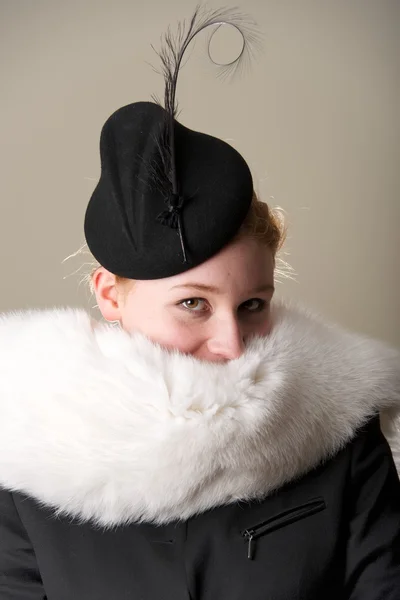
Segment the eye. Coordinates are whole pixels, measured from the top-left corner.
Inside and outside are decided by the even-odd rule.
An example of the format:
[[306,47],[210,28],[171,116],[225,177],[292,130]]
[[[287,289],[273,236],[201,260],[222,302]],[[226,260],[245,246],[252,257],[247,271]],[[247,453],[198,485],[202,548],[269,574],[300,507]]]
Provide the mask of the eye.
[[205,300],[200,298],[190,298],[182,301],[178,304],[180,305],[187,310],[193,312],[203,312],[204,308]]
[[252,298],[241,305],[240,308],[252,313],[255,313],[263,311],[266,307],[268,303],[264,300],[257,298]]

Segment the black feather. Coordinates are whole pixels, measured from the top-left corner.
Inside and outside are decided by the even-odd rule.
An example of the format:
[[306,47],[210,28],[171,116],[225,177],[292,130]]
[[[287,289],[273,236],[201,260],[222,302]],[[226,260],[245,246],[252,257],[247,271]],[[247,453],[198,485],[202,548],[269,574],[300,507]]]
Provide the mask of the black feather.
[[[178,106],[176,95],[178,77],[186,50],[194,38],[201,32],[210,27],[215,27],[208,37],[207,49],[210,60],[218,67],[217,72],[219,76],[226,77],[234,74],[249,64],[251,58],[260,45],[261,37],[254,22],[247,16],[242,14],[235,9],[221,9],[213,11],[206,11],[198,5],[188,25],[185,21],[178,23],[177,30],[174,35],[169,27],[161,41],[161,48],[157,53],[161,59],[162,73],[165,81],[164,106],[166,113],[166,120],[163,131],[160,135],[160,148],[164,152],[163,161],[167,169],[166,174],[170,182],[173,194],[179,194],[175,158],[174,131],[174,120],[177,116]],[[231,25],[241,34],[243,42],[242,49],[238,57],[227,64],[217,64],[211,57],[210,48],[212,37],[222,25]]]
[[[182,228],[181,213],[185,199],[181,198],[175,156],[175,138],[174,123],[178,110],[176,95],[178,77],[186,50],[196,35],[208,28],[215,26],[208,38],[207,50],[210,60],[218,67],[217,74],[224,77],[234,74],[248,64],[254,52],[260,46],[261,36],[253,21],[235,9],[223,9],[212,11],[206,11],[198,5],[188,25],[184,21],[179,23],[175,35],[169,27],[161,42],[161,48],[157,53],[161,60],[161,70],[165,84],[164,99],[165,119],[155,142],[160,160],[157,172],[152,169],[155,181],[161,185],[166,197],[167,209],[159,215],[158,220],[162,223],[178,230],[181,242],[183,255],[186,263],[186,252]],[[212,38],[222,25],[231,25],[241,34],[243,42],[241,51],[238,57],[226,64],[218,64],[211,58],[210,47]],[[156,97],[152,98],[159,103]]]

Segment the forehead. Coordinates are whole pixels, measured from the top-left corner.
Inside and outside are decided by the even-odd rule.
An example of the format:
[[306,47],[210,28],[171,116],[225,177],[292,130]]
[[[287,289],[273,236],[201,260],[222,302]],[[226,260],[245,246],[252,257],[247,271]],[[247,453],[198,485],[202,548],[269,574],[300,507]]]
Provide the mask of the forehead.
[[166,289],[174,289],[180,286],[189,286],[193,284],[213,288],[217,291],[226,291],[231,289],[244,290],[268,285],[273,286],[274,262],[271,250],[263,243],[247,238],[243,238],[227,246],[219,253],[200,265],[184,273],[162,280]]

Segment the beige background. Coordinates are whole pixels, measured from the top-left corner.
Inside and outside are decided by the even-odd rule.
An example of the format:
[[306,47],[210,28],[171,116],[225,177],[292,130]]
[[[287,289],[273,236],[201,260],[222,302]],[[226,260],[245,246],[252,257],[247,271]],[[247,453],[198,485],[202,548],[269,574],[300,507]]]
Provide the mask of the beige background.
[[[399,103],[400,2],[396,0],[244,0],[241,7],[253,16],[264,33],[263,51],[249,72],[229,83],[219,81],[204,54],[204,40],[200,40],[180,79],[178,91],[182,123],[230,140],[244,155],[253,169],[256,186],[262,198],[285,209],[290,230],[285,257],[296,271],[296,281],[282,281],[278,293],[301,300],[350,327],[400,345],[400,235]],[[0,227],[1,279],[0,310],[71,304],[90,307],[91,301],[75,272],[83,258],[62,263],[63,258],[75,251],[83,242],[82,224],[85,207],[99,175],[98,141],[102,123],[117,107],[162,92],[162,80],[147,63],[158,64],[150,44],[156,44],[168,24],[191,15],[195,2],[183,0],[0,0],[1,120],[1,223]]]

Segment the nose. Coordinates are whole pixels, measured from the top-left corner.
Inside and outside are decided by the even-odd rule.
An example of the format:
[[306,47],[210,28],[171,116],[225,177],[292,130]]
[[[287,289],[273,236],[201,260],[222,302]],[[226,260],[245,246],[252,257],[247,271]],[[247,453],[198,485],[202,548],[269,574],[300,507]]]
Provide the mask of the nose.
[[243,332],[241,326],[236,317],[232,316],[231,318],[219,319],[213,323],[210,337],[207,344],[209,352],[215,357],[215,360],[232,360],[238,358],[243,354],[245,346]]

